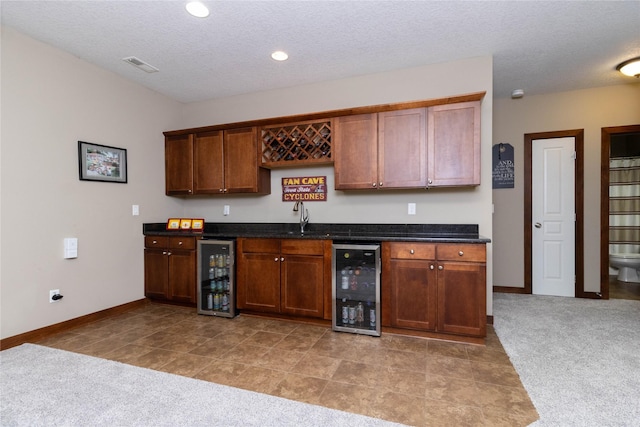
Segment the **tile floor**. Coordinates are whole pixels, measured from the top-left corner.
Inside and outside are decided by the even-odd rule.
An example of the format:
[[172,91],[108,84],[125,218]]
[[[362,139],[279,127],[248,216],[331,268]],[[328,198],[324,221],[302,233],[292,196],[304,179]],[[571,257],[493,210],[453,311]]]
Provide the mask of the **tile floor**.
[[381,338],[336,332],[327,327],[241,315],[233,319],[197,315],[194,309],[150,303],[141,308],[50,337],[39,344],[189,377],[264,393],[415,426],[526,426],[537,419],[538,415],[491,326],[484,346],[456,343],[383,333]]
[[617,276],[609,276],[609,295],[610,299],[621,299],[636,300],[640,300],[640,283],[629,283],[617,281]]

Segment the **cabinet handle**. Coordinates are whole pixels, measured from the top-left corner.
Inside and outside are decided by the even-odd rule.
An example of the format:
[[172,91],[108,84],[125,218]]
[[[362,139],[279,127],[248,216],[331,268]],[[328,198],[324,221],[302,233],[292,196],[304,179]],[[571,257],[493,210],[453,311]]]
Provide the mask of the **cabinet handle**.
[[283,258],[282,256],[280,259],[281,262],[284,262],[285,260],[284,256]]
[[221,187],[219,190],[220,193],[223,193],[224,191]]
[[167,251],[163,251],[162,253],[163,255],[167,255]]
[[225,193],[228,191],[225,187],[223,190],[224,194]]
[[459,256],[463,256],[464,254],[464,252],[462,251],[460,251],[458,252]]
[[432,184],[432,180],[430,179],[428,179],[428,183],[429,185]]
[[157,244],[157,242],[158,241],[154,240],[153,239],[152,244]]
[[414,249],[411,249],[410,252],[410,254],[414,254]]
[[167,255],[170,256],[173,254],[171,252],[167,252]]
[[179,241],[178,245],[183,245],[183,241]]
[[439,265],[438,268],[438,270],[443,270],[443,266],[441,265]]
[[377,184],[374,182],[372,185],[374,188],[377,187]]
[[273,261],[278,262],[279,260],[279,258],[277,257],[273,259],[275,260]]
[[430,270],[434,270],[434,266],[432,263],[430,266]]
[[192,190],[190,189],[189,188],[188,193],[192,193]]
[[380,182],[379,185],[379,187],[382,187],[383,186],[383,182]]

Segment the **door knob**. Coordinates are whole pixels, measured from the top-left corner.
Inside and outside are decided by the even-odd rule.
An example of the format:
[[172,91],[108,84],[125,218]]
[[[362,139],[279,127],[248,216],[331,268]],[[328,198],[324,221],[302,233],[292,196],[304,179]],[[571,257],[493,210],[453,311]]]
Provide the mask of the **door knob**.
[[541,228],[542,224],[538,222],[536,222],[535,225],[536,228]]

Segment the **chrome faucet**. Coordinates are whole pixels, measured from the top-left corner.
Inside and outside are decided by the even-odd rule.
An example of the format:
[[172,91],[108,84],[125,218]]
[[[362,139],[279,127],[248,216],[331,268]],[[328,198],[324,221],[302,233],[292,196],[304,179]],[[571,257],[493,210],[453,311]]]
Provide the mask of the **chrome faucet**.
[[300,230],[301,234],[304,234],[304,229],[307,224],[308,224],[309,220],[309,216],[308,209],[305,209],[302,201],[297,201],[294,206],[293,211],[295,212],[300,211]]

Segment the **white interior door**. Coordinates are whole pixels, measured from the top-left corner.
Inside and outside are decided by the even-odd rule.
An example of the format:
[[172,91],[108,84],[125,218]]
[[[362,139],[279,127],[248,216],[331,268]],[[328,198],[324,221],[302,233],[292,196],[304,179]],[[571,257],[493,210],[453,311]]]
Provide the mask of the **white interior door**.
[[532,294],[575,297],[575,137],[532,140]]

